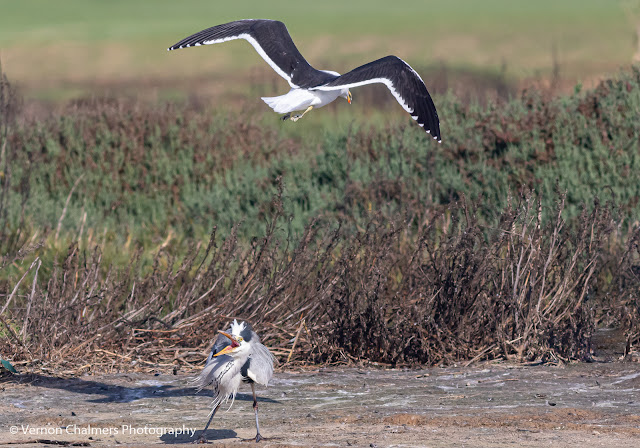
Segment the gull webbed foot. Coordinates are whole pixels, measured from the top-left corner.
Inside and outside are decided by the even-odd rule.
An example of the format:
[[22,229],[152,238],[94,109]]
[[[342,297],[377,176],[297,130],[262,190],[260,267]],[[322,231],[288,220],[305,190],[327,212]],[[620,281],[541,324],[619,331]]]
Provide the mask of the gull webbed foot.
[[302,114],[298,114],[291,116],[291,114],[286,114],[283,118],[283,120],[289,119],[294,122],[298,121],[301,118],[308,112],[312,110],[313,108],[313,106],[309,106]]

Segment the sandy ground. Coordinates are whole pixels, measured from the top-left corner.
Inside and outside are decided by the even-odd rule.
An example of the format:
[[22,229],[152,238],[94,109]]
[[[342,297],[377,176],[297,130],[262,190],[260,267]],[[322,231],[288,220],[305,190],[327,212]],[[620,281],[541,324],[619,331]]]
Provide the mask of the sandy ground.
[[[259,388],[261,433],[267,438],[258,446],[427,447],[577,447],[640,447],[640,369],[637,363],[611,363],[607,364],[580,364],[563,367],[527,367],[503,364],[494,364],[471,368],[437,368],[425,370],[376,370],[323,368],[311,371],[278,371],[269,388]],[[52,446],[71,441],[78,446],[141,446],[187,444],[201,435],[210,407],[210,392],[197,394],[189,385],[187,375],[160,374],[121,374],[64,379],[35,375],[15,377],[0,384],[0,446]],[[242,387],[231,410],[219,412],[205,436],[210,443],[223,447],[254,446],[255,426],[249,387]]]

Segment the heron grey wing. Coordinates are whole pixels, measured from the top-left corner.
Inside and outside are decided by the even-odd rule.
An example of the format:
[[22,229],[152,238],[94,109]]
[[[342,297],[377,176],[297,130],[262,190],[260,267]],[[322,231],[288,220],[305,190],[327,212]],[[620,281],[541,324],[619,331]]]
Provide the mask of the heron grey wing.
[[250,362],[247,371],[247,376],[257,383],[267,386],[273,374],[274,366],[274,358],[270,351],[262,343],[256,343],[250,357]]
[[193,385],[200,390],[210,385],[214,385],[214,395],[217,395],[217,382],[216,378],[219,374],[219,370],[222,366],[233,362],[233,358],[228,355],[223,355],[216,357],[210,355],[205,366],[199,376],[194,379]]

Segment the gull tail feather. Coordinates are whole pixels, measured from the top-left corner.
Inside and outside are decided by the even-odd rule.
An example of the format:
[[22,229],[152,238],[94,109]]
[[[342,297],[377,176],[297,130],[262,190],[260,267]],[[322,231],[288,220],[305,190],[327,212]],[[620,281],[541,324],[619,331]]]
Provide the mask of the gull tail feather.
[[270,107],[277,113],[285,113],[290,112],[289,104],[282,100],[285,95],[274,97],[262,97],[261,99]]

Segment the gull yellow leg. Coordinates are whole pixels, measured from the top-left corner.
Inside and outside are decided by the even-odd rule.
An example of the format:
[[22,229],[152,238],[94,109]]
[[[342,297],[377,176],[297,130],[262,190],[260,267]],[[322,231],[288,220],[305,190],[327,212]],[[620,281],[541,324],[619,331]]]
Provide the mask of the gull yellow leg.
[[293,116],[290,117],[291,121],[295,122],[304,116],[305,114],[313,109],[313,106],[309,106],[302,114]]

